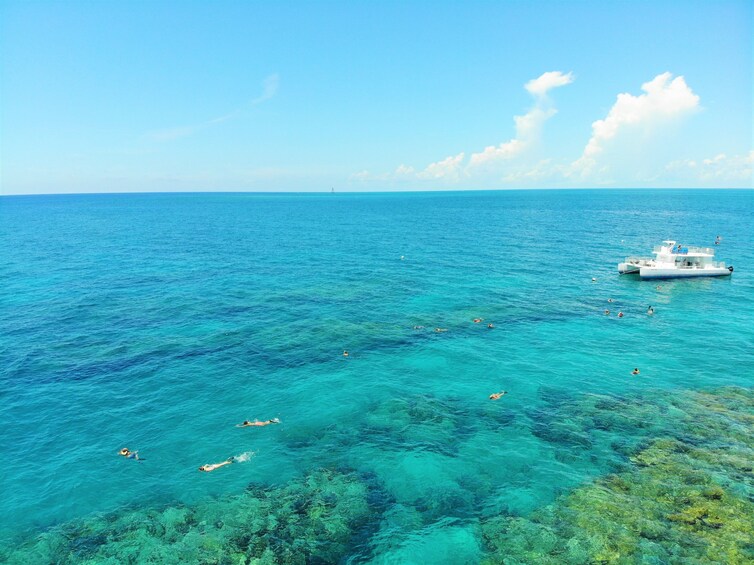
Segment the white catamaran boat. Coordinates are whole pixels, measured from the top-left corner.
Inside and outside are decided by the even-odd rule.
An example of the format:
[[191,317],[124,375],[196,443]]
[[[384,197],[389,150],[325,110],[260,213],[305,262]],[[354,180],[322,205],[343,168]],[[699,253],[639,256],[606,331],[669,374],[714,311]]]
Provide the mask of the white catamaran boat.
[[733,266],[727,267],[724,262],[714,261],[714,252],[713,248],[689,247],[684,247],[671,240],[665,240],[661,246],[656,246],[653,251],[655,258],[639,257],[629,257],[623,262],[618,264],[618,270],[620,274],[637,274],[643,279],[660,279],[675,278],[729,276],[733,271]]

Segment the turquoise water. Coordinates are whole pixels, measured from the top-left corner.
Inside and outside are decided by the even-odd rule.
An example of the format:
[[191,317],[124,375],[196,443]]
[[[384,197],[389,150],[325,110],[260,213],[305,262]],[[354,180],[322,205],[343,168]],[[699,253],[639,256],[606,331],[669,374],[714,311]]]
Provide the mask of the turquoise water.
[[[598,436],[570,423],[569,407],[591,393],[622,399],[678,396],[728,385],[751,388],[754,375],[754,199],[752,191],[593,190],[402,194],[220,194],[3,197],[0,201],[2,307],[0,311],[0,417],[4,511],[0,518],[0,539],[11,546],[76,521],[176,508],[209,509],[251,489],[277,500],[323,472],[335,473],[335,493],[363,487],[364,509],[336,553],[320,559],[390,563],[474,563],[488,552],[478,524],[493,516],[526,517],[580,486],[623,468],[628,454],[614,446],[634,432],[614,427]],[[616,264],[627,255],[644,255],[666,237],[691,245],[711,245],[719,233],[723,238],[716,255],[736,267],[733,276],[720,279],[645,282],[617,275]],[[196,467],[250,451],[251,460],[203,474]],[[280,417],[281,425],[240,429],[233,426],[245,419]],[[116,454],[124,446],[137,450],[146,462],[127,461]],[[495,403],[486,397],[503,388],[510,393]]]

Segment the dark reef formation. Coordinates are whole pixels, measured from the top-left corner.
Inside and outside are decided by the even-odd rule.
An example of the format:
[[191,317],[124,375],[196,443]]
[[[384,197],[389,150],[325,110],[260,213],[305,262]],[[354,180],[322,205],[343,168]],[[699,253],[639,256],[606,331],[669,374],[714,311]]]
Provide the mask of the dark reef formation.
[[[508,565],[530,563],[552,564],[615,563],[741,564],[754,562],[754,396],[751,390],[728,388],[712,392],[688,392],[678,396],[649,396],[631,401],[589,396],[569,401],[559,415],[569,414],[568,426],[578,431],[577,439],[568,444],[580,446],[592,436],[606,431],[625,432],[627,437],[617,448],[624,452],[632,444],[642,444],[630,457],[624,470],[581,487],[527,517],[497,516],[482,523],[484,539],[489,551],[484,563],[504,563]],[[565,437],[572,439],[571,433],[558,430],[550,440],[560,442]]]
[[[319,469],[277,488],[250,487],[243,493],[210,499],[192,506],[171,506],[159,509],[136,508],[64,524],[14,546],[0,546],[0,561],[13,564],[54,563],[66,564],[187,563],[266,565],[360,562],[413,562],[509,564],[668,563],[685,564],[754,563],[754,390],[729,387],[710,391],[651,391],[629,398],[541,391],[542,404],[528,411],[532,433],[559,452],[558,460],[577,462],[585,458],[608,461],[604,475],[525,515],[474,513],[490,489],[473,481],[463,482],[430,504],[418,494],[415,501],[396,501],[383,483],[371,474]],[[425,396],[376,404],[358,426],[325,431],[326,443],[345,449],[354,442],[368,442],[375,448],[407,446],[439,462],[460,445],[442,446],[443,438],[450,436],[457,442],[478,432],[507,427],[515,417],[505,409],[494,414],[492,404],[470,421],[457,401]]]
[[47,533],[13,551],[0,551],[0,561],[16,564],[47,563],[131,564],[158,563],[256,564],[260,565],[320,563],[336,563],[349,551],[351,538],[366,521],[370,514],[366,486],[354,476],[326,471],[318,471],[281,488],[265,490],[251,487],[243,494],[209,501],[195,507],[175,506],[160,510],[138,510],[72,523]]

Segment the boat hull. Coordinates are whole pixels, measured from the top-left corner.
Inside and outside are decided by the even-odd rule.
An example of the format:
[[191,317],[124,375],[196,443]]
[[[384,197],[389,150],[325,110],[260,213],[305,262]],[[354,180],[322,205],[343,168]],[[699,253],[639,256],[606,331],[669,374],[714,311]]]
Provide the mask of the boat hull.
[[642,267],[639,272],[641,279],[660,279],[683,278],[710,277],[730,276],[732,272],[731,269],[718,267],[712,268],[701,268],[697,269],[691,268],[687,269],[652,267]]
[[642,258],[632,259],[628,261],[619,263],[618,266],[618,272],[621,274],[639,274],[641,268],[653,265],[654,261],[650,259]]
[[625,263],[619,263],[618,270],[619,274],[639,274],[640,270],[640,267],[636,265]]

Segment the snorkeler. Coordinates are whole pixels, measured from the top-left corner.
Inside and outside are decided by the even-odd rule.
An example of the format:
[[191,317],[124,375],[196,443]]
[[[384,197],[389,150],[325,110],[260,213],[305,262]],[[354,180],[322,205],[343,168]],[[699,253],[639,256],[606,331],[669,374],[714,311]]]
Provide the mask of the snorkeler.
[[503,396],[507,394],[507,391],[502,391],[500,392],[491,394],[489,397],[490,400],[497,400],[501,398]]
[[445,328],[444,328],[437,327],[433,330],[437,333],[447,332],[448,330]]
[[654,313],[654,308],[650,305],[647,310],[647,315],[653,315]]
[[145,460],[138,456],[138,451],[131,451],[127,448],[122,448],[119,453],[119,455],[123,456],[128,459],[132,459],[140,461],[141,461]]
[[199,467],[198,470],[204,472],[210,472],[226,465],[231,464],[235,462],[235,457],[230,457],[225,461],[215,464],[206,464]]
[[238,427],[257,427],[266,426],[272,424],[280,424],[280,418],[275,418],[265,421],[260,421],[256,420],[252,422],[253,421],[246,420],[242,423],[235,426]]
[[639,375],[640,373],[639,369],[638,368],[634,368],[633,372],[632,370],[632,375]]
[[483,319],[481,318],[474,318],[473,321],[475,323],[479,323],[483,321]]
[[414,328],[412,329],[416,330],[420,330],[425,328],[425,326],[421,325],[416,325],[412,327]]

